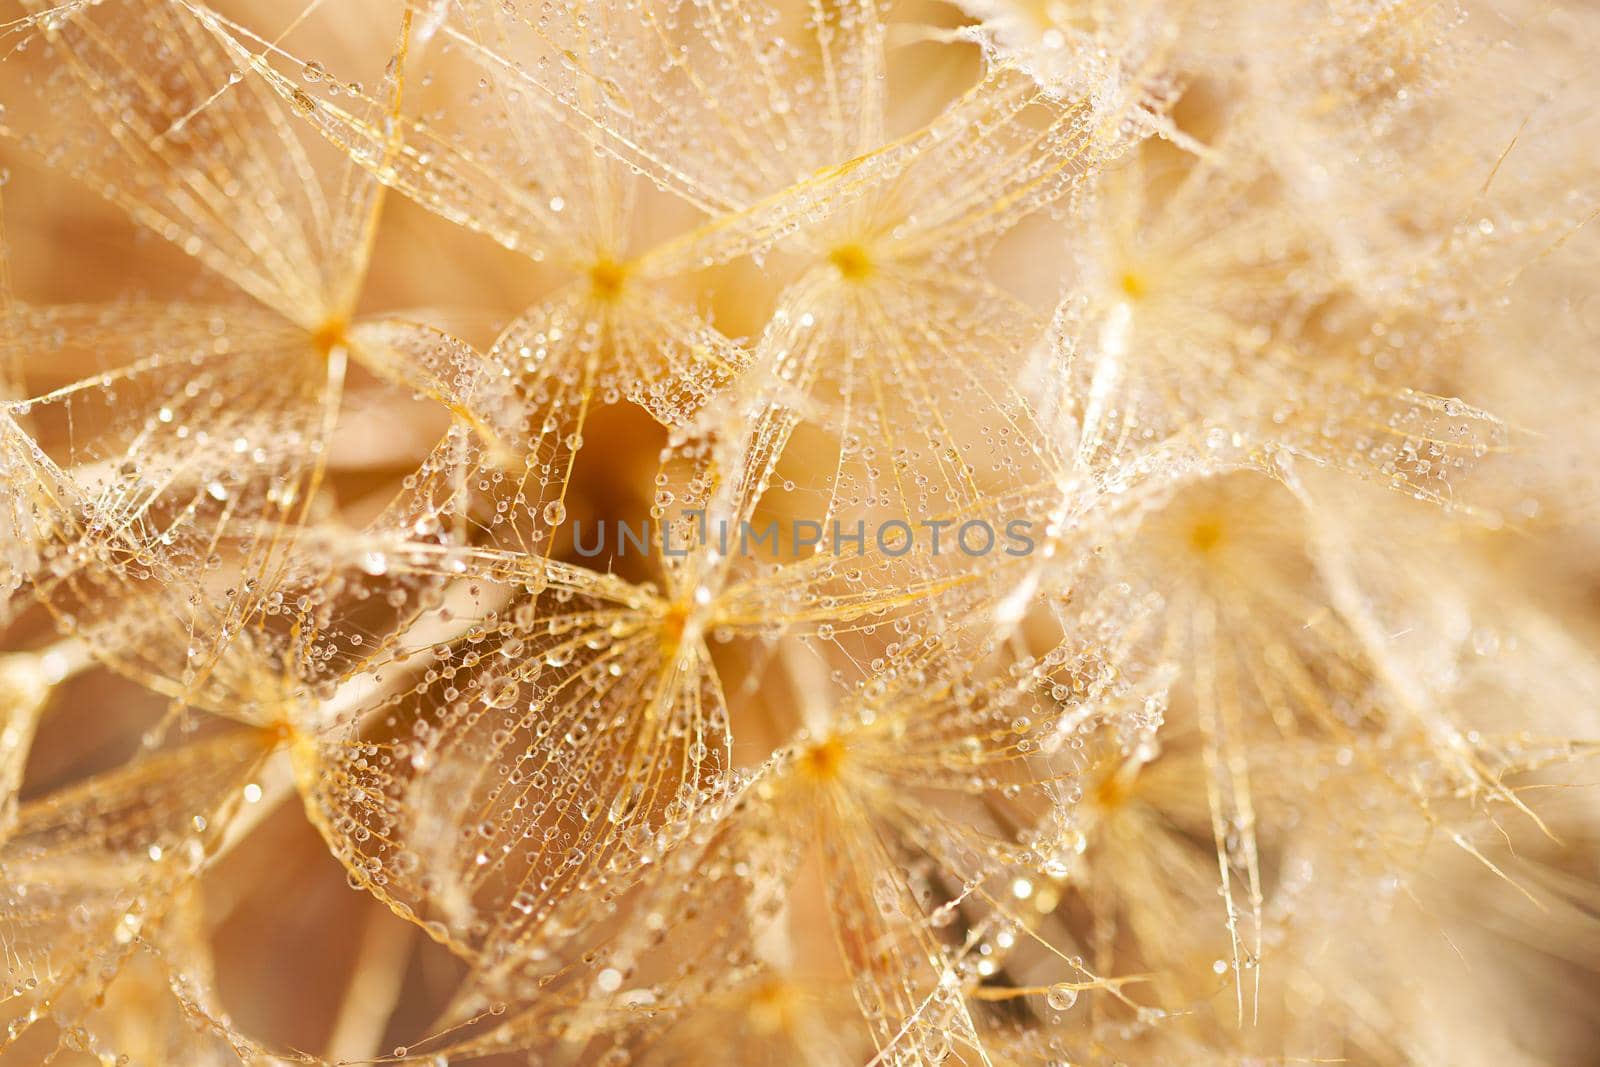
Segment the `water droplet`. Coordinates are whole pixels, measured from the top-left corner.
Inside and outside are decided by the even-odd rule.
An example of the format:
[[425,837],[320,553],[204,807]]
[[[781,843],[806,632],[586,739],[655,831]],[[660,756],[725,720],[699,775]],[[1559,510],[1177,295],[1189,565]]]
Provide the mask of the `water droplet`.
[[493,708],[506,708],[512,706],[517,700],[520,690],[520,685],[513,677],[488,679],[483,688],[483,699],[486,706]]
[[1057,983],[1049,988],[1046,995],[1046,1002],[1053,1010],[1064,1011],[1070,1009],[1076,1004],[1078,997],[1078,991],[1073,985],[1066,983]]

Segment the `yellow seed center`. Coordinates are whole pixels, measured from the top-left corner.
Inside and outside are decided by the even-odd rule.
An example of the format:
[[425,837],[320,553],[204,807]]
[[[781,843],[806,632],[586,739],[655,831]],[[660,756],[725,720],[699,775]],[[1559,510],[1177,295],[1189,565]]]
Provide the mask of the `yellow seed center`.
[[800,758],[799,769],[808,778],[817,783],[832,782],[839,777],[847,756],[847,749],[843,741],[837,737],[831,737],[808,749]]
[[596,262],[591,268],[589,274],[591,290],[591,296],[603,302],[613,302],[619,297],[626,282],[627,274],[625,266],[611,259],[603,259]]
[[758,1033],[769,1035],[790,1030],[793,1022],[792,1016],[796,1000],[796,991],[787,983],[775,980],[763,984],[752,993],[748,1005],[749,1018],[753,1029]]
[[1189,541],[1192,548],[1199,553],[1208,554],[1218,548],[1225,539],[1225,532],[1221,522],[1210,517],[1195,522],[1189,532]]
[[660,634],[661,646],[664,658],[671,659],[675,657],[682,643],[688,622],[689,612],[687,605],[680,603],[675,603],[668,606],[660,621]]
[[330,355],[334,348],[348,344],[347,332],[349,323],[341,318],[332,318],[325,321],[312,332],[312,343],[315,350],[325,358]]
[[296,739],[298,733],[292,723],[287,720],[278,720],[267,724],[261,728],[264,742],[269,749],[276,749]]
[[1132,781],[1125,774],[1119,772],[1106,775],[1094,789],[1092,795],[1094,805],[1102,812],[1112,812],[1122,807],[1130,798]]
[[835,248],[829,255],[828,260],[845,280],[853,282],[864,281],[874,273],[874,266],[871,258],[863,247],[858,244],[847,244]]

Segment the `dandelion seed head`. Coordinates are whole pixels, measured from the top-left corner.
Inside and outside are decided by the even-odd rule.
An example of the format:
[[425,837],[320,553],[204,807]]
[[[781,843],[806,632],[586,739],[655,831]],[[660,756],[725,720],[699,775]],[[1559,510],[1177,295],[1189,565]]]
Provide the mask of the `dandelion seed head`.
[[[656,0],[403,4],[355,23],[341,7],[111,0],[33,8],[0,29],[0,509],[0,902],[7,1032],[21,1055],[142,1062],[346,1062],[521,1057],[591,1063],[836,1063],[1231,1062],[1246,1058],[1465,1063],[1507,1047],[1550,1062],[1582,1061],[1585,1020],[1520,987],[1583,946],[1580,869],[1591,822],[1577,791],[1600,675],[1589,647],[1592,520],[1585,493],[1593,217],[1592,16],[1573,7],[1468,19],[1456,4],[963,2],[960,22],[871,2]],[[69,182],[126,218],[78,208]]]

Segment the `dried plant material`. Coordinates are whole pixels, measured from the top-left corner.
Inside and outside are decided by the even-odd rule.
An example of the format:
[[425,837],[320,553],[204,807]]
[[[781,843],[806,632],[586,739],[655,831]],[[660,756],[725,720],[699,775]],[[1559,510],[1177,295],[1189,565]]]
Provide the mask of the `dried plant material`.
[[1589,343],[1595,335],[1592,14],[1576,6],[1345,0],[1252,4],[826,0],[98,0],[17,0],[0,13],[0,953],[0,1064],[971,1064],[1064,1065],[1581,1063],[1594,1056],[1597,730]]
[[119,771],[22,807],[2,847],[7,877],[1,921],[10,983],[7,1008],[8,1040],[18,1040],[31,1025],[46,1017],[68,1032],[76,1028],[76,1013],[89,1011],[137,948],[146,930],[160,927],[175,893],[198,878],[243,799],[247,785],[271,750],[271,742],[256,731],[244,731],[150,755]]
[[1279,449],[1382,480],[1417,496],[1448,501],[1452,476],[1466,463],[1504,444],[1504,432],[1495,419],[1458,399],[1426,395],[1403,383],[1429,380],[1452,355],[1442,313],[1404,303],[1394,308],[1370,306],[1339,277],[1320,273],[1337,254],[1320,229],[1300,223],[1285,200],[1288,221],[1258,208],[1285,194],[1273,176],[1197,163],[1169,168],[1146,162],[1122,169],[1104,186],[1096,211],[1088,211],[1074,290],[1057,311],[1053,338],[1065,368],[1064,389],[1091,451],[1183,436],[1217,452],[1265,462]]
[[[7,360],[95,368],[74,382],[8,402],[1,427],[10,504],[38,595],[52,606],[66,632],[79,633],[135,677],[193,703],[218,703],[206,690],[227,644],[256,614],[318,492],[350,362],[395,385],[427,395],[476,427],[502,455],[523,426],[517,401],[505,388],[489,397],[482,360],[469,347],[432,327],[393,320],[351,322],[377,219],[381,187],[347,167],[343,186],[329,194],[317,184],[288,117],[274,99],[229,73],[225,51],[167,3],[53,9],[13,31],[40,36],[65,58],[53,75],[85,82],[83,130],[63,143],[98,148],[92,160],[72,167],[141,222],[179,244],[266,306],[10,307]],[[176,32],[193,42],[160,78],[144,76],[116,50],[127,36],[163,42]],[[220,209],[250,182],[261,218]],[[116,632],[130,617],[143,632],[134,640]],[[191,120],[217,132],[188,130]]]

